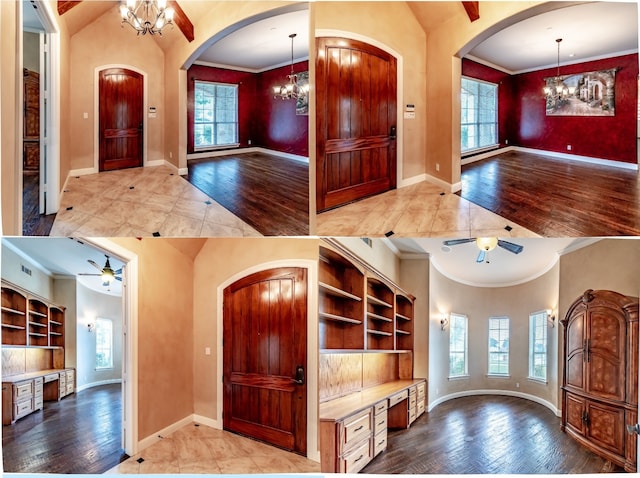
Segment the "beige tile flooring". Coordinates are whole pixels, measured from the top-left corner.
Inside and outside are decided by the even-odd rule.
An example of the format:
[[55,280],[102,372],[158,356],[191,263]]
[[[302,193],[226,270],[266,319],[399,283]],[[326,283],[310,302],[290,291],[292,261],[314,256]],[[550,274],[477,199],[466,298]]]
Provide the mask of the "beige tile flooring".
[[[451,193],[443,193],[442,188],[427,181],[394,190],[316,215],[318,235],[351,236],[382,236],[392,231],[394,236],[413,237],[447,237],[451,238],[495,236],[502,237],[538,237],[535,233],[525,228]],[[506,230],[507,225],[512,229]]]
[[166,166],[125,169],[80,176],[69,178],[61,198],[61,205],[50,233],[51,236],[94,236],[107,237],[130,236],[143,237],[158,233],[162,236],[182,237],[207,236],[261,236],[257,231],[217,203]]
[[130,458],[107,472],[113,474],[233,474],[301,473],[320,473],[320,464],[298,455],[281,450],[259,442],[207,426],[191,424],[181,428],[147,448],[137,455]]

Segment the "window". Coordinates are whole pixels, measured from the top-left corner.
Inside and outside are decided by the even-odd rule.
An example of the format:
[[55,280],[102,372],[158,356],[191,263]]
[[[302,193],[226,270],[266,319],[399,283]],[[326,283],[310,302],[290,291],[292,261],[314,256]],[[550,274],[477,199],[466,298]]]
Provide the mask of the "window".
[[463,77],[461,92],[461,149],[463,153],[498,145],[498,85]]
[[238,85],[216,83],[201,81],[195,81],[194,92],[194,149],[210,149],[214,147],[236,145],[238,144]]
[[529,378],[546,382],[547,376],[547,311],[542,311],[530,315],[529,319],[530,323],[529,340]]
[[113,325],[111,319],[96,318],[96,370],[113,368]]
[[468,375],[468,370],[467,357],[468,351],[467,328],[467,316],[455,314],[450,314],[449,359],[450,368],[449,373],[449,378],[459,377]]
[[509,372],[509,318],[505,317],[489,318],[489,362],[488,375],[499,375],[508,376]]

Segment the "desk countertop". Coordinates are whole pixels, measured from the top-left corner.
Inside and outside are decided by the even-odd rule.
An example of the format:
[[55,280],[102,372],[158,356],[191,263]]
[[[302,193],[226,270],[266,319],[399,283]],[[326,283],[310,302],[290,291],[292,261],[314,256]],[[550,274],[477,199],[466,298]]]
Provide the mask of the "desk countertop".
[[360,392],[353,393],[320,404],[320,421],[339,421],[353,414],[372,406],[385,399],[412,386],[427,381],[424,379],[400,380],[389,382],[368,388]]
[[2,376],[2,383],[15,383],[36,378],[45,376],[51,374],[63,372],[68,369],[50,369],[46,370],[43,370],[21,374],[6,376]]

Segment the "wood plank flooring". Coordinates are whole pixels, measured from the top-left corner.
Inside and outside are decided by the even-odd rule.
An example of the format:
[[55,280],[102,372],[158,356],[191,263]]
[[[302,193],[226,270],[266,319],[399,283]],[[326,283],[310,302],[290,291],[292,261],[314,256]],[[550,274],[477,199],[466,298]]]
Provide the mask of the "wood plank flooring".
[[47,236],[50,232],[57,214],[41,215],[39,212],[39,173],[25,172],[23,176],[23,235],[28,236]]
[[309,171],[307,163],[261,153],[243,153],[239,154],[205,159],[189,160],[187,180],[264,235],[270,236],[277,235],[309,235]]
[[637,171],[567,160],[555,159],[533,154],[512,151],[462,166],[462,191],[457,193],[462,197],[543,236],[552,237],[563,237],[640,235],[640,183]]
[[44,410],[26,416],[12,425],[2,426],[2,451],[4,471],[20,473],[100,474],[112,468],[128,457],[121,448],[121,413],[122,397],[120,384],[111,384],[87,389],[64,398],[58,402],[45,402]]
[[388,448],[363,469],[363,473],[388,474],[541,474],[596,473],[607,469],[605,461],[579,445],[560,430],[560,419],[544,406],[528,400],[515,397],[488,395],[457,398],[436,406],[432,411],[421,416],[409,429],[390,432],[388,436]]

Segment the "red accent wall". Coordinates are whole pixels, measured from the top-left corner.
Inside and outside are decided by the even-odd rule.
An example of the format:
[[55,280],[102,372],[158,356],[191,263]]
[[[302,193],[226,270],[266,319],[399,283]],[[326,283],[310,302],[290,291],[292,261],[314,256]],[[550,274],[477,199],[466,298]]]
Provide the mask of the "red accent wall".
[[[638,91],[637,87],[638,65],[638,53],[571,65],[561,66],[561,75],[615,68],[619,68],[616,74],[616,113],[614,117],[546,116],[544,97],[542,91],[545,77],[556,75],[556,68],[542,70],[510,76],[501,72],[469,60],[463,60],[462,70],[464,75],[488,81],[501,83],[499,90],[508,90],[507,94],[499,93],[499,133],[502,146],[508,138],[510,145],[632,163],[637,162],[637,149],[636,136]],[[572,145],[572,151],[567,151],[567,144]]]
[[[193,96],[194,80],[213,81],[239,85],[238,111],[239,117],[239,139],[240,147],[261,147],[308,157],[308,116],[299,116],[295,114],[295,104],[293,100],[284,101],[273,99],[272,87],[285,81],[290,70],[290,66],[255,74],[253,73],[196,65],[188,69],[187,112],[188,142],[187,148],[189,154],[194,152],[193,116],[194,100]],[[308,71],[308,61],[294,64],[294,72]]]

